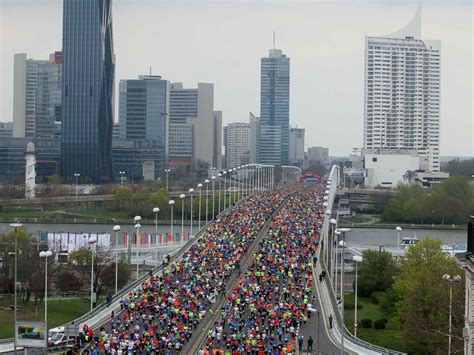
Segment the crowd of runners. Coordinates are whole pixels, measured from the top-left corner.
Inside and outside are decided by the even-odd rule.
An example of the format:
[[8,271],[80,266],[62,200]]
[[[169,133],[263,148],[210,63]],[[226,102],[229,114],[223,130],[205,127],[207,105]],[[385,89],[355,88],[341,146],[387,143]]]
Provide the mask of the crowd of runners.
[[[273,220],[271,228],[262,241],[249,268],[239,279],[238,284],[234,289],[221,312],[221,316],[208,333],[206,347],[202,354],[216,353],[216,349],[223,354],[283,354],[294,353],[297,347],[301,349],[305,339],[297,336],[298,328],[306,323],[312,312],[313,288],[312,264],[315,260],[314,256],[318,245],[318,236],[324,214],[319,201],[322,191],[313,185],[309,188],[302,188],[290,198],[288,203]],[[312,338],[307,344],[312,343]]]
[[[86,325],[84,330],[90,343],[89,350],[96,353],[129,354],[144,354],[148,353],[171,354],[180,353],[201,321],[211,309],[216,300],[223,294],[228,280],[232,273],[239,273],[241,259],[252,244],[260,230],[291,192],[289,189],[262,192],[241,202],[230,211],[222,214],[209,228],[206,235],[185,252],[179,260],[168,265],[159,277],[151,277],[138,288],[129,292],[128,296],[122,299],[120,312],[112,313],[110,329],[102,328],[94,334]],[[293,270],[293,266],[288,266],[288,270]],[[290,292],[292,298],[297,295]],[[299,262],[299,257],[294,260]]]

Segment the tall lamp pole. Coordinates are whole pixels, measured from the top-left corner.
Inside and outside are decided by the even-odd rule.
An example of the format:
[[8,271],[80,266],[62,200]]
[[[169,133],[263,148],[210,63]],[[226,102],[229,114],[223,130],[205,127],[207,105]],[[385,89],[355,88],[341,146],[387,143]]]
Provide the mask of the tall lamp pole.
[[[11,223],[10,226],[14,228],[15,236],[15,247],[14,268],[14,274],[15,272],[14,279],[14,332],[16,332],[16,328],[15,330],[17,319],[17,272],[18,256],[17,258],[18,250],[18,239],[17,230],[23,226],[23,224],[16,222],[15,223]],[[14,342],[14,349],[16,355],[16,339]]]
[[199,190],[199,231],[201,228],[201,206],[202,190],[202,185],[203,187],[202,183],[199,183],[197,186],[197,187]]
[[215,181],[216,177],[214,176],[211,177],[212,183],[212,220],[216,219],[215,218]]
[[140,222],[142,218],[142,217],[138,215],[134,217],[135,227],[137,232],[136,237],[136,263],[137,261],[136,269],[137,281],[139,277],[139,248],[140,230],[140,226],[141,228]]
[[170,207],[171,210],[170,215],[170,232],[172,237],[174,238],[173,229],[173,206],[175,203],[175,201],[171,199],[168,203]]
[[236,198],[237,182],[237,176],[235,176],[236,172],[236,168],[231,169],[233,170],[234,178],[233,200],[233,204],[237,203],[236,202]]
[[227,194],[227,188],[226,179],[227,171],[225,171],[223,172],[224,180],[224,193],[223,204],[223,208],[225,211],[227,204],[227,200],[226,202]]
[[206,225],[208,221],[208,199],[209,193],[208,195],[209,189],[209,181],[207,178],[204,182],[206,185]]
[[121,228],[119,225],[115,225],[114,224],[113,229],[115,233],[115,294],[117,294],[118,290],[118,238]]
[[155,214],[155,259],[158,265],[158,213],[160,212],[160,208],[154,206],[153,211]]
[[47,289],[48,269],[48,257],[52,256],[52,252],[48,250],[49,251],[42,251],[38,254],[41,258],[45,258],[45,306],[44,315],[45,323],[47,323],[47,307],[48,303],[47,298]]
[[190,199],[190,205],[191,217],[190,228],[190,232],[191,238],[193,235],[193,197],[194,189],[192,188],[189,189]]
[[400,237],[400,233],[402,230],[403,229],[399,226],[396,227],[397,235],[397,249],[400,249],[401,247]]
[[218,199],[218,207],[219,215],[221,212],[221,185],[222,173],[218,173],[218,192],[219,190]]
[[168,192],[168,187],[169,187],[168,183],[169,179],[169,175],[170,169],[164,169],[164,170],[166,173],[166,189]]
[[95,256],[94,248],[94,244],[97,243],[97,238],[96,236],[93,236],[89,237],[88,242],[91,246],[91,287],[90,285],[91,292],[90,299],[91,297],[90,307],[92,312],[95,303],[94,282],[94,254]]
[[355,263],[355,306],[354,310],[355,314],[354,315],[354,336],[357,337],[358,319],[357,315],[358,299],[358,263],[362,262],[363,261],[363,257],[358,255],[354,255],[356,256],[353,256],[353,260]]
[[120,185],[122,188],[123,184],[123,180],[125,172],[123,171],[119,171],[120,177]]
[[345,264],[344,259],[345,253],[346,243],[344,239],[345,233],[349,232],[352,229],[348,228],[339,228],[339,230],[342,234],[342,240],[338,243],[341,247],[341,282],[341,317],[342,321],[341,334],[341,355],[344,355],[344,266]]
[[79,173],[74,173],[75,179],[75,196],[77,200],[78,197],[78,179],[80,175]]
[[182,219],[181,228],[181,235],[183,238],[184,234],[184,204],[185,194],[180,194],[181,204]]
[[[331,218],[329,222],[331,225],[331,243],[328,243],[328,247],[330,244],[330,261],[331,265],[330,268],[331,280],[334,281],[335,275],[334,259],[333,255],[334,253],[335,235],[335,231],[337,228],[337,221],[335,218]],[[326,204],[327,206],[327,202],[325,202]]]
[[448,274],[444,274],[442,277],[443,280],[448,282],[449,284],[450,291],[449,302],[449,326],[448,347],[448,355],[451,355],[452,341],[452,288],[453,282],[458,282],[462,279],[460,275],[457,275],[451,276]]

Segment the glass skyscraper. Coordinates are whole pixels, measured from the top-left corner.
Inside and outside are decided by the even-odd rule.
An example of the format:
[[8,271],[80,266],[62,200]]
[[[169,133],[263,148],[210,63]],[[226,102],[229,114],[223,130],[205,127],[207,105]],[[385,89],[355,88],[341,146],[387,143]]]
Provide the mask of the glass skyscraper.
[[288,163],[289,151],[289,121],[290,59],[278,49],[270,49],[268,57],[261,58],[261,66],[260,119],[260,131],[257,152],[257,161],[261,163],[281,165]]
[[63,43],[62,130],[61,141],[62,155],[62,176],[71,177],[76,173],[95,182],[107,181],[111,179],[112,169],[111,147],[113,126],[113,99],[115,64],[113,49],[112,22],[112,0],[64,0],[63,11]]

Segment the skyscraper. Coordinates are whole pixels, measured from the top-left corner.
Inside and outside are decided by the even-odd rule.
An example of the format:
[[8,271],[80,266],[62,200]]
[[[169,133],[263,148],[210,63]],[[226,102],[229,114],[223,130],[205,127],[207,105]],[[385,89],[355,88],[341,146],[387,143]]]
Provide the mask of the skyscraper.
[[290,128],[289,139],[289,160],[290,164],[298,167],[303,168],[304,157],[305,137],[305,128]]
[[62,106],[63,110],[62,131],[62,176],[71,177],[75,173],[97,182],[110,180],[112,173],[112,163],[111,150],[113,123],[113,98],[115,63],[113,48],[112,25],[112,0],[64,0],[63,11],[63,85]]
[[236,122],[228,124],[224,128],[224,144],[225,148],[226,168],[235,168],[245,163],[243,160],[244,155],[249,155],[250,147],[250,123],[242,123]]
[[260,104],[260,130],[257,153],[257,161],[260,163],[275,164],[279,165],[288,163],[289,153],[289,114],[290,82],[290,59],[278,49],[270,49],[268,57],[261,58],[261,81]]
[[431,171],[439,171],[440,97],[440,40],[421,40],[421,15],[419,9],[414,19],[407,26],[392,34],[381,37],[366,37],[365,72],[364,138],[364,149],[416,149],[421,159],[421,168]]

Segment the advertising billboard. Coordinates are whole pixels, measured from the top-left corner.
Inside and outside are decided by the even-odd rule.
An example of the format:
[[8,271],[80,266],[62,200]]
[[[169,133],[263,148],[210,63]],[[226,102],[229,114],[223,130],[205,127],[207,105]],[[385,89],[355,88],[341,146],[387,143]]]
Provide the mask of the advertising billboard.
[[47,323],[41,322],[35,322],[19,321],[15,323],[15,340],[17,346],[26,347],[47,347],[48,337]]

